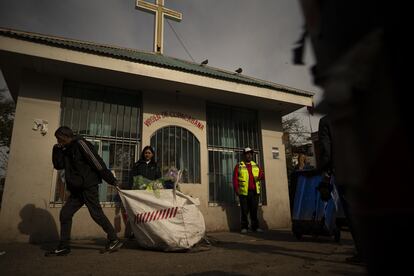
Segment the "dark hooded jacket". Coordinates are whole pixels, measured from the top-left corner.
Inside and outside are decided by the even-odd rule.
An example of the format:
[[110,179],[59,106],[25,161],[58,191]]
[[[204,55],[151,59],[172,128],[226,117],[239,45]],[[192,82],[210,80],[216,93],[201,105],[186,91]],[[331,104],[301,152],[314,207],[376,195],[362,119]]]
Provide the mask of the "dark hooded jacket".
[[332,135],[330,118],[326,115],[320,119],[318,132],[319,140],[319,147],[320,151],[319,162],[319,169],[323,171],[330,172],[334,169],[333,164],[333,160],[332,139]]
[[141,159],[134,164],[134,165],[132,169],[131,176],[130,184],[132,187],[132,180],[134,176],[136,176],[140,175],[150,180],[155,180],[161,177],[161,172],[159,167],[158,167],[156,162],[151,160],[148,164],[145,160]]
[[60,170],[65,169],[65,178],[67,189],[72,192],[82,191],[84,189],[101,183],[103,178],[110,185],[116,185],[116,180],[112,173],[108,169],[102,159],[98,154],[94,147],[91,143],[79,136],[76,136],[69,145],[63,147],[59,147],[56,145],[53,147],[52,160],[55,169]]

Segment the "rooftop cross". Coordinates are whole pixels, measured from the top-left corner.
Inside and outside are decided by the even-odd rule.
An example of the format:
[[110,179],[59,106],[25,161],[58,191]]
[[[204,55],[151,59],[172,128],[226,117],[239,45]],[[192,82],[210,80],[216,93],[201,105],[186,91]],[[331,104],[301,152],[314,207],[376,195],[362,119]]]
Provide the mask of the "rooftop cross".
[[163,31],[164,15],[168,17],[177,21],[181,21],[182,17],[182,14],[178,12],[164,7],[164,0],[156,0],[155,4],[143,1],[144,0],[136,0],[136,8],[138,8],[148,12],[155,13],[155,21],[154,44],[154,52],[162,54],[163,52]]

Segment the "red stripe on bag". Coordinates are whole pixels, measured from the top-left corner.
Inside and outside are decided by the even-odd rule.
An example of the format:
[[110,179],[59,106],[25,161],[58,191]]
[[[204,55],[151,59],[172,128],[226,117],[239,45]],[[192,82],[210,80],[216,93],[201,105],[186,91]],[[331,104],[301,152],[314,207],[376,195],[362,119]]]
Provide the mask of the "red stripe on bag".
[[168,211],[167,218],[170,218],[172,213],[172,208],[169,208]]
[[153,212],[150,212],[148,216],[147,217],[146,221],[144,222],[148,222],[152,220],[151,219],[153,214]]
[[164,219],[167,211],[167,209],[163,209],[162,212],[161,219]]
[[142,223],[145,223],[147,219],[148,218],[150,213],[144,213],[142,221]]
[[147,218],[146,222],[150,222],[154,212],[155,211],[151,212],[150,212]]
[[169,209],[164,209],[164,214],[163,219],[166,219],[167,218]]
[[158,210],[156,213],[155,219],[153,220],[158,220],[162,212],[162,210]]
[[145,223],[157,220],[167,219],[171,218],[176,217],[176,216],[178,212],[178,207],[171,207],[173,208],[169,208],[160,210],[149,211],[151,212],[140,213],[136,214],[135,219],[135,224]]
[[160,219],[162,212],[162,210],[158,210],[157,213],[157,217],[154,219],[159,220]]
[[158,211],[154,211],[151,217],[151,220],[149,221],[155,220],[155,218],[157,214]]

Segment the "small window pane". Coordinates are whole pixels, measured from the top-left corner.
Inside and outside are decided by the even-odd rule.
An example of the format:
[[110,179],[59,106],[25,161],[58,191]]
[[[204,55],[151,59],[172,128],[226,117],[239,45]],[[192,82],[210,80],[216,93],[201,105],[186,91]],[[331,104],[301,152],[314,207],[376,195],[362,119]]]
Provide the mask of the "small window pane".
[[183,156],[183,169],[183,182],[187,183],[189,182],[188,177],[188,132],[187,130],[183,130],[182,137]]
[[169,162],[170,166],[175,167],[177,167],[175,163],[176,150],[175,147],[176,140],[175,139],[175,127],[169,127],[169,134],[168,132],[169,140]]
[[[198,140],[194,139],[194,160],[194,164],[200,164],[200,151],[196,149],[200,149],[200,144]],[[201,183],[201,176],[200,167],[195,165],[194,168],[194,183]]]
[[110,114],[110,118],[111,130],[110,136],[114,137],[116,136],[117,122],[117,118],[118,106],[115,104],[111,104]]
[[168,160],[169,154],[169,141],[168,136],[169,128],[167,127],[162,129],[162,134],[163,132],[162,139],[162,143],[161,151],[163,152],[162,157],[162,171],[164,175],[166,173],[168,169],[169,159]]
[[106,136],[106,137],[110,136],[111,132],[111,116],[110,112],[111,110],[111,106],[109,103],[105,103],[104,106],[103,118],[102,123],[102,136]]
[[177,169],[179,169],[183,168],[182,151],[182,146],[181,148],[182,141],[181,136],[182,138],[182,128],[178,127],[176,129],[175,136],[176,146],[176,150],[175,163],[177,167]]
[[124,133],[123,132],[123,137],[128,138],[130,138],[131,119],[131,107],[127,107],[129,106],[125,107],[124,120],[124,125],[123,129]]
[[138,135],[138,108],[133,107],[131,113],[131,137],[132,139],[136,139]]
[[188,182],[190,183],[194,183],[194,136],[190,136],[189,138],[188,136],[189,141],[188,146]]
[[[207,128],[208,129],[207,132],[207,141],[208,145],[212,145],[213,143],[213,133],[212,129],[213,127],[212,125],[208,125]],[[207,112],[207,116],[208,120],[212,121],[213,117],[213,114],[211,112]]]
[[213,157],[214,151],[210,151],[208,152],[209,168],[209,198],[216,198],[215,195],[215,190],[216,186],[214,180],[214,175],[215,169],[214,171]]
[[102,136],[102,130],[103,112],[103,103],[101,102],[97,102],[96,116],[95,120],[96,128],[96,135],[98,136]]
[[89,128],[87,132],[89,136],[95,136],[97,132],[96,121],[96,112],[97,104],[95,101],[91,101],[89,105]]
[[86,135],[87,134],[88,118],[88,101],[83,99],[81,100],[80,109],[80,124],[78,133],[82,135]]
[[163,163],[162,152],[163,138],[162,131],[158,131],[156,135],[156,144],[155,144],[152,142],[151,141],[151,145],[156,145],[156,154],[157,158],[156,159],[159,164],[161,164]]
[[66,102],[65,106],[65,110],[64,115],[65,115],[63,125],[66,126],[70,126],[72,125],[72,121],[73,103],[73,98],[66,98],[65,101]]
[[118,105],[117,122],[117,137],[123,137],[124,118],[125,106],[122,106]]

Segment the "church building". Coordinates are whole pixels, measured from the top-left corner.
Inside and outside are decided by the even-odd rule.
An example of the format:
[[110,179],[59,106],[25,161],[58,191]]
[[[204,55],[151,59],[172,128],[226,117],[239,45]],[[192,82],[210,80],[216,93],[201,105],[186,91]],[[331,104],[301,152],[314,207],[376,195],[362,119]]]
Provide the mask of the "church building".
[[[162,55],[162,41],[154,43],[154,53],[52,36],[0,28],[0,67],[16,105],[16,111],[5,186],[0,214],[0,241],[44,241],[52,239],[59,228],[59,213],[67,194],[59,171],[54,170],[51,159],[52,148],[56,141],[53,133],[60,125],[68,126],[94,144],[107,165],[123,184],[128,181],[133,163],[138,160],[142,147],[152,145],[156,152],[156,159],[163,172],[174,166],[184,171],[180,191],[200,199],[200,209],[204,216],[207,231],[238,230],[240,218],[238,203],[232,187],[233,168],[241,158],[243,148],[250,147],[256,152],[254,158],[264,170],[265,176],[259,216],[263,228],[272,229],[290,227],[290,215],[284,145],[281,117],[305,106],[312,106],[313,93],[249,77],[237,72],[231,72]],[[87,208],[83,208],[73,217],[72,238],[102,237],[105,233],[90,219]],[[123,228],[119,208],[115,199],[116,191],[104,182],[100,187],[100,200],[105,213],[120,232]]]

